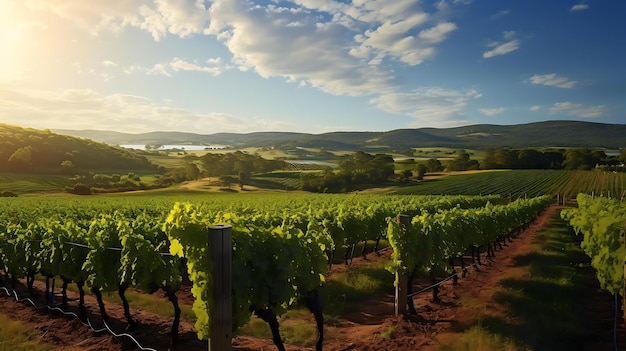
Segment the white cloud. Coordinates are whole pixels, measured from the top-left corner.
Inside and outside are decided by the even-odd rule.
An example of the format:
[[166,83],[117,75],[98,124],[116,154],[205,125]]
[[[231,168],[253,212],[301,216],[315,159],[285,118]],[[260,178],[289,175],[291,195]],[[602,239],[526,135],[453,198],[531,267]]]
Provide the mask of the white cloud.
[[493,45],[489,45],[494,47],[494,49],[487,51],[482,54],[483,58],[489,58],[506,54],[514,51],[519,49],[520,43],[518,40],[515,39],[504,43],[496,43]]
[[195,71],[208,73],[213,76],[221,75],[222,71],[222,68],[214,64],[220,64],[220,60],[215,61],[211,59],[207,60],[207,63],[212,64],[208,66],[202,66],[192,63],[185,61],[179,58],[174,58],[170,64],[170,67],[175,71]]
[[609,111],[606,105],[585,106],[585,105],[576,103],[568,102],[558,102],[553,105],[550,109],[550,114],[561,114],[578,117],[585,118],[595,118],[600,117]]
[[532,111],[538,111],[543,107],[539,105],[533,105],[535,106],[531,106],[529,109]]
[[209,20],[208,10],[202,0],[92,0],[88,1],[80,0],[31,0],[27,3],[33,10],[42,11],[49,11],[71,22],[94,35],[103,30],[108,30],[114,32],[119,32],[129,25],[151,33],[155,40],[159,40],[169,33],[183,37],[202,32]]
[[168,77],[172,77],[173,76],[171,72],[169,70],[167,65],[161,64],[156,64],[151,68],[139,68],[140,71],[145,71],[147,74],[152,75],[163,75]]
[[494,116],[502,113],[506,111],[506,109],[501,107],[499,108],[483,108],[478,110],[483,114],[487,116]]
[[[294,127],[260,118],[243,118],[218,112],[200,113],[170,106],[166,103],[160,103],[142,96],[121,94],[103,95],[88,89],[71,89],[52,91],[17,89],[0,86],[0,122],[35,128],[43,126],[53,129],[58,128],[116,130],[127,132],[143,132],[159,130],[172,130],[202,133],[229,132],[246,132],[270,130],[287,130]],[[120,130],[121,125],[124,129]]]
[[206,65],[202,65],[194,62],[190,62],[175,56],[169,63],[160,63],[156,64],[151,67],[147,67],[138,65],[134,65],[122,68],[122,71],[127,74],[144,73],[150,75],[162,75],[168,77],[173,77],[176,72],[183,71],[191,71],[207,73],[213,76],[219,76],[224,70],[232,68],[227,65],[223,65],[221,58],[211,58],[206,60]]
[[520,46],[520,41],[514,38],[516,33],[513,31],[504,31],[503,36],[504,42],[499,42],[493,41],[487,44],[488,47],[492,47],[493,49],[484,52],[482,56],[484,58],[489,58],[493,57],[507,54],[514,51],[518,50]]
[[417,2],[405,0],[356,0],[349,3],[327,0],[293,0],[292,6],[262,5],[246,0],[215,0],[210,9],[212,22],[205,33],[214,35],[224,42],[234,56],[233,61],[242,70],[253,70],[263,77],[282,77],[299,85],[307,85],[335,95],[373,95],[390,93],[397,90],[395,73],[388,68],[386,60],[394,60],[409,65],[416,65],[433,58],[437,53],[437,46],[458,28],[455,23],[446,21],[422,10]]
[[101,62],[104,67],[117,67],[118,65],[118,64],[110,60],[106,60]]
[[588,4],[576,4],[578,5],[574,5],[570,10],[571,12],[578,11],[586,10],[590,7],[589,6]]
[[531,84],[540,85],[552,86],[566,89],[575,87],[578,83],[577,81],[571,80],[565,77],[560,77],[555,74],[547,74],[543,75],[533,75],[529,80]]
[[[340,95],[364,95],[392,90],[390,74],[366,63],[350,54],[350,47],[354,45],[354,32],[340,23],[328,22],[319,22],[319,16],[301,8],[289,9],[272,6],[264,7],[251,5],[246,1],[216,0],[211,8],[212,22],[208,32],[220,36],[233,55],[233,62],[244,70],[254,70],[263,77],[281,77],[298,84],[302,81],[309,85],[331,94]],[[286,28],[288,24],[298,22],[299,26]]]
[[430,126],[435,126],[458,125],[459,121],[465,118],[462,113],[469,101],[481,97],[480,93],[474,89],[465,91],[445,89],[435,87],[418,89],[407,93],[396,93],[384,94],[369,101],[381,110],[388,112],[408,115],[416,119],[415,124],[426,123]]

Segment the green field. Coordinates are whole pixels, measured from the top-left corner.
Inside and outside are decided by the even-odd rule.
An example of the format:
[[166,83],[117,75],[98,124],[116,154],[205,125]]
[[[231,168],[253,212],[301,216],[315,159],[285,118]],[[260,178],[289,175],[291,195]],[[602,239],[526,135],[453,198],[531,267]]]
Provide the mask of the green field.
[[9,191],[17,194],[32,193],[41,193],[60,192],[68,183],[67,176],[59,175],[37,174],[0,173],[0,192]]

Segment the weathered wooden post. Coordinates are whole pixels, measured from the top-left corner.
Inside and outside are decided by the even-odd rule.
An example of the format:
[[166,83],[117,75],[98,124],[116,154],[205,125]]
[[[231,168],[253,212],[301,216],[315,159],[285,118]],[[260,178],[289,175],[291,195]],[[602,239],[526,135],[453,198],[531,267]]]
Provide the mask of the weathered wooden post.
[[[396,273],[395,290],[395,315],[398,316],[405,314],[407,309],[408,295],[407,288],[408,290],[408,277],[406,272],[402,272],[400,273]],[[398,223],[402,224],[405,231],[409,229],[410,223],[410,217],[407,215],[398,215],[397,218]]]
[[232,227],[228,224],[209,227],[209,242],[211,258],[213,270],[213,306],[210,312],[210,326],[209,351],[228,351],[232,350],[231,340],[232,342]]

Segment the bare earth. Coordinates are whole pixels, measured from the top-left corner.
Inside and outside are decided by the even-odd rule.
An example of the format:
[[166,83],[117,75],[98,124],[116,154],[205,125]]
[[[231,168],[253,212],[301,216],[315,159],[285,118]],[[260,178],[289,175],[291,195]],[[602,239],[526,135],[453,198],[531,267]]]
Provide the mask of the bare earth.
[[[496,257],[491,259],[483,258],[479,272],[471,269],[468,276],[459,280],[455,287],[450,280],[443,284],[439,294],[442,302],[434,303],[430,292],[417,295],[414,299],[418,317],[394,317],[394,294],[362,303],[362,310],[336,322],[325,324],[326,336],[323,349],[328,351],[421,350],[437,350],[440,341],[456,336],[451,327],[453,323],[460,324],[469,323],[476,314],[475,307],[465,307],[459,301],[479,301],[479,305],[497,315],[506,313],[499,310],[492,296],[501,279],[521,277],[524,273],[516,264],[516,258],[532,252],[531,244],[535,236],[545,225],[550,216],[559,208],[552,206],[542,213],[528,229],[501,250],[496,252]],[[105,332],[95,332],[76,319],[67,317],[58,312],[50,311],[45,307],[37,309],[26,302],[17,302],[0,289],[0,312],[9,315],[11,319],[24,321],[39,333],[41,339],[53,346],[53,350],[100,350],[113,351],[138,349],[127,337],[116,338]],[[142,346],[166,351],[169,347],[168,331],[171,326],[171,319],[132,309],[133,316],[141,321],[141,327],[133,333]],[[238,337],[233,340],[233,350],[244,351],[276,350],[271,340],[248,337]],[[183,321],[179,330],[181,336],[178,350],[207,350],[207,345],[196,340],[192,325]],[[117,333],[122,333],[125,327],[121,305],[106,303],[107,311],[114,320],[112,327]],[[98,317],[97,305],[93,297],[87,296],[87,304],[95,329],[102,329],[102,323]],[[611,305],[598,300],[599,321],[605,324],[612,315]],[[191,304],[192,300],[187,290],[179,293],[181,303]],[[414,291],[428,285],[429,281],[416,282]],[[287,345],[287,351],[314,349]],[[43,283],[36,282],[37,288],[44,292]],[[18,290],[21,296],[28,296],[21,286]],[[70,300],[70,306],[77,306],[76,300]],[[36,304],[46,304],[41,297]],[[359,266],[359,259],[355,259],[353,265]],[[170,303],[164,298],[162,303]],[[76,313],[77,308],[69,308]],[[77,299],[73,293],[70,298]]]

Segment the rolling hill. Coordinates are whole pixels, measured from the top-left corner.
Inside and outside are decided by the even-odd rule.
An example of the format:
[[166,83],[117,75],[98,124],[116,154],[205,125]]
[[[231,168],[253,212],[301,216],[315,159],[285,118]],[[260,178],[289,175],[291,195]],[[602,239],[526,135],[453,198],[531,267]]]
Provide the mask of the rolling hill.
[[498,125],[484,124],[450,128],[435,128],[401,129],[384,132],[336,132],[317,134],[282,132],[228,133],[202,134],[174,132],[154,132],[138,134],[91,130],[54,130],[58,133],[84,138],[115,145],[132,144],[145,144],[154,145],[179,144],[228,145],[235,147],[265,147],[270,146],[287,148],[300,147],[325,148],[335,150],[375,150],[381,152],[406,149],[414,147],[492,148],[565,147],[622,148],[626,147],[626,125],[573,121],[546,121],[517,125]]
[[97,142],[76,137],[54,133],[49,130],[39,130],[3,124],[0,124],[0,171],[15,172],[36,172],[65,171],[70,174],[75,170],[130,170],[134,171],[141,170],[155,170],[156,166],[152,164],[144,157],[125,149],[111,146],[101,142]]

